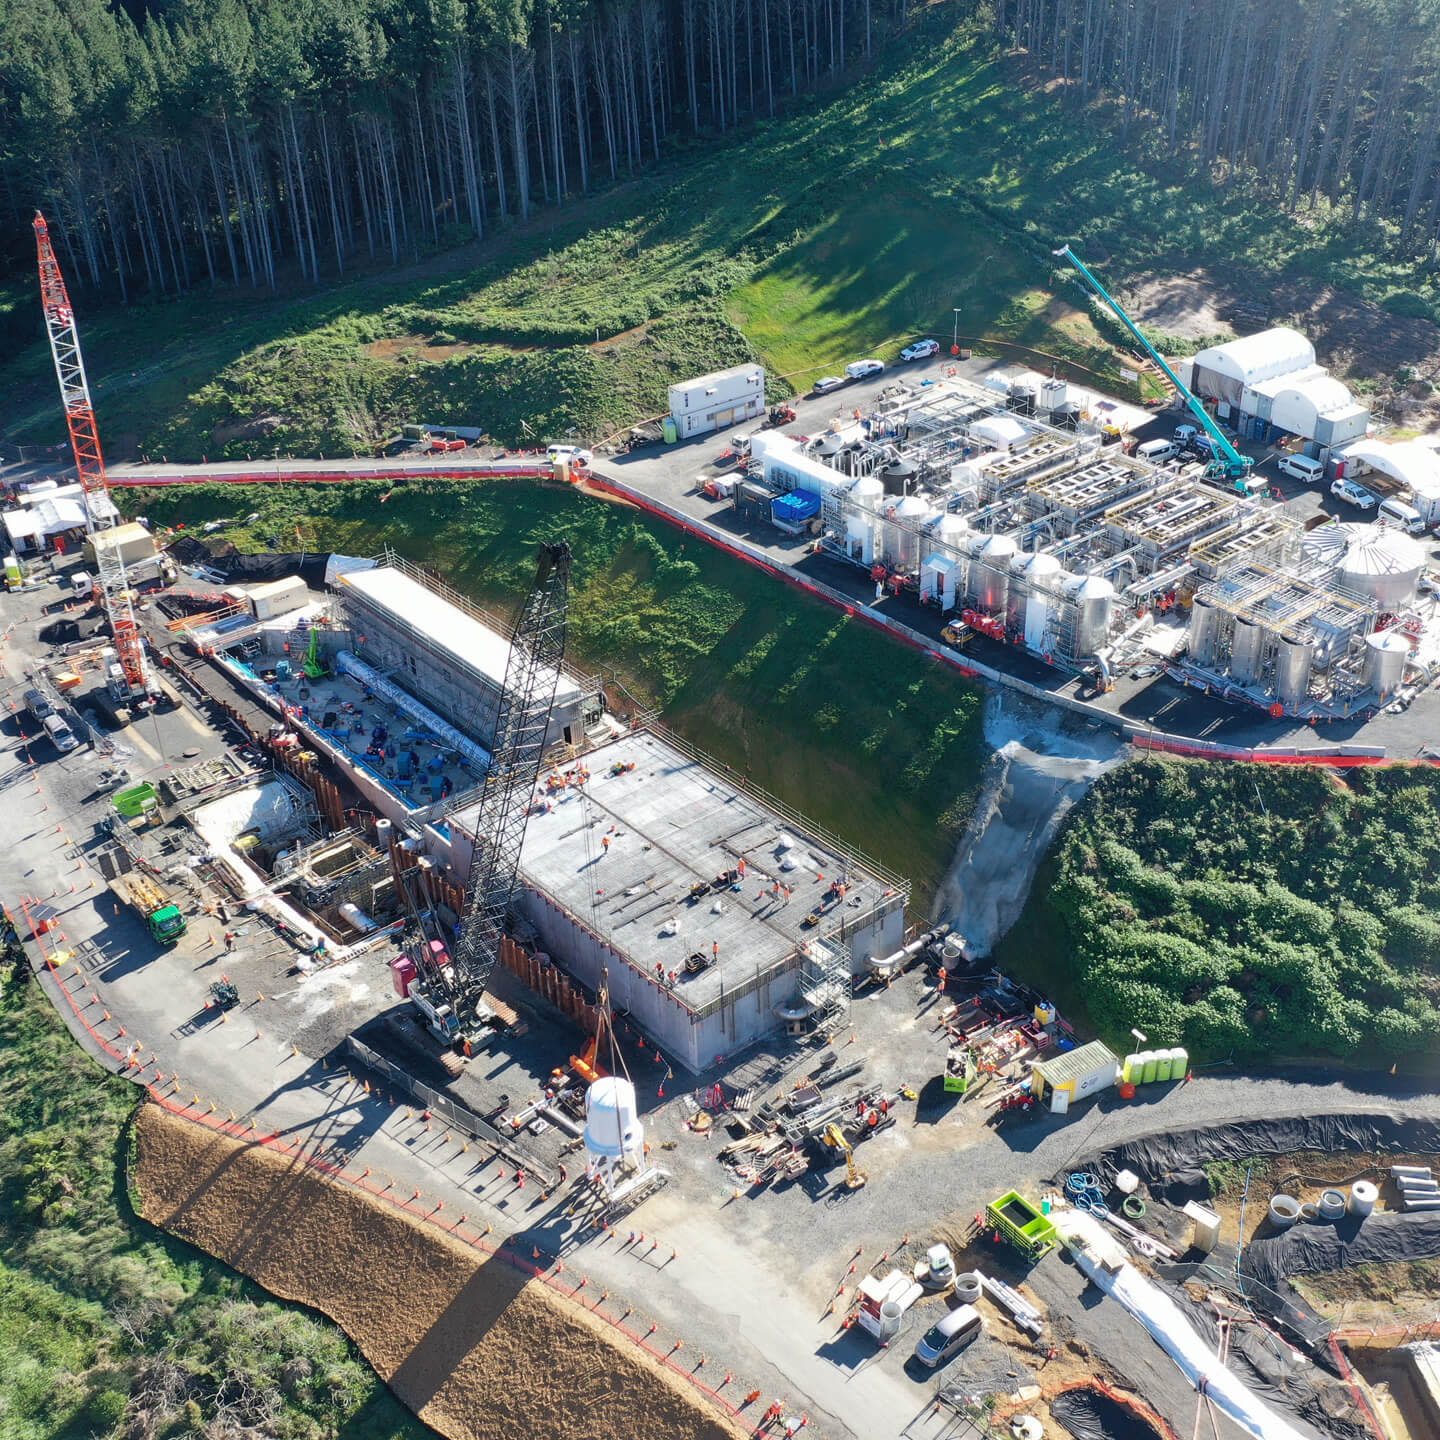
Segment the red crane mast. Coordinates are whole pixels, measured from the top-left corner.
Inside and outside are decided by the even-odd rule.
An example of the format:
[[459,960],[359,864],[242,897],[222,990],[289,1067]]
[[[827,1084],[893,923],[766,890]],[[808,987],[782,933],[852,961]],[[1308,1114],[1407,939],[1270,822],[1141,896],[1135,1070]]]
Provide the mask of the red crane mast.
[[[85,372],[74,314],[44,216],[37,211],[34,222],[43,310],[84,503],[87,529],[92,538],[116,526],[118,515],[110,496],[95,416]],[[95,544],[96,561],[103,604],[110,623],[115,649],[132,697],[142,702],[149,693],[149,674],[138,624],[134,616],[123,559],[117,546]]]

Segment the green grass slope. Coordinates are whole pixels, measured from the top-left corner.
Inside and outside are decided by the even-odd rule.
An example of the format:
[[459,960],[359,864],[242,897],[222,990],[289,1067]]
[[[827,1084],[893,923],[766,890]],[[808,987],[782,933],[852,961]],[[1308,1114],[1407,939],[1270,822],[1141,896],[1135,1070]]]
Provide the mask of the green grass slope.
[[101,1071],[72,1041],[37,985],[7,977],[0,987],[0,1434],[8,1440],[101,1440],[200,1435],[224,1415],[227,1428],[291,1440],[421,1440],[432,1432],[398,1405],[335,1326],[300,1309],[276,1302],[225,1267],[135,1218],[124,1182],[125,1127],[138,1095],[134,1087]]
[[726,554],[617,506],[557,485],[502,481],[483,485],[431,482],[397,489],[382,504],[380,486],[252,487],[241,494],[221,485],[132,496],[157,527],[181,521],[192,527],[254,505],[262,512],[252,526],[220,532],[242,546],[294,545],[297,523],[307,548],[368,555],[388,544],[414,560],[437,567],[461,592],[509,613],[532,577],[536,547],[544,539],[569,538],[576,556],[569,653],[579,667],[610,668],[687,739],[913,882],[921,905],[938,885],[971,806],[987,751],[980,728],[980,691],[952,671]]
[[[552,438],[574,426],[587,435],[662,409],[672,379],[758,355],[797,386],[865,351],[887,357],[918,332],[950,336],[957,305],[962,333],[1007,338],[1098,370],[1121,392],[1116,361],[1068,277],[1057,274],[1050,251],[1059,239],[1074,239],[1110,280],[1143,268],[1242,265],[1251,273],[1308,272],[1376,299],[1432,281],[1370,252],[1385,242],[1383,226],[1355,233],[1324,211],[1296,224],[1267,198],[1213,187],[1127,156],[1099,115],[1077,110],[1062,93],[1029,83],[1021,59],[999,57],[988,34],[937,4],[863,77],[721,142],[699,140],[644,176],[484,243],[316,293],[260,298],[236,292],[126,310],[79,307],[108,442],[171,459],[362,451],[404,419],[478,423],[507,443]],[[40,343],[0,357],[0,382],[12,400],[6,438],[60,438],[48,353]]]
[[1428,769],[1388,768],[1349,771],[1145,760],[1131,763],[1102,779],[1070,817],[1020,922],[999,950],[998,962],[1053,992],[1058,1004],[1087,1017],[1104,1037],[1128,1050],[1130,1027],[1142,1029],[1152,1045],[1184,1044],[1198,1059],[1239,1061],[1325,1055],[1373,1068],[1433,1066],[1440,977],[1440,774]]

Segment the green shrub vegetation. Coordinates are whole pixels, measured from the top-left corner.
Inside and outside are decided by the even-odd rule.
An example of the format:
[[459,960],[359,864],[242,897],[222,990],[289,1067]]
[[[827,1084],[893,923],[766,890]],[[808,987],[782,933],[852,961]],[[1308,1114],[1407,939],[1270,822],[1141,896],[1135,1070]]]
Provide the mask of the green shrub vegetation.
[[1431,1049],[1440,1017],[1440,774],[1404,767],[1346,771],[1145,760],[1128,764],[1100,781],[1071,817],[1025,916],[1005,946],[1005,960],[1081,1005],[1101,1034],[1128,1047],[1132,1025],[1158,1045],[1183,1044],[1202,1059],[1327,1056],[1384,1066]]
[[274,1301],[227,1268],[135,1218],[125,1186],[126,1125],[138,1095],[134,1087],[103,1072],[74,1044],[38,985],[8,978],[0,992],[0,1434],[7,1440],[150,1440],[206,1434],[264,1434],[282,1440],[418,1440],[433,1433],[399,1406],[336,1327],[306,1311]]
[[570,631],[571,656],[580,667],[614,668],[636,694],[690,741],[911,880],[922,903],[939,882],[968,815],[986,754],[980,723],[980,691],[969,682],[873,629],[712,547],[620,507],[554,484],[426,482],[386,491],[379,485],[196,487],[124,495],[124,503],[142,507],[157,527],[182,520],[191,527],[258,506],[258,520],[220,532],[243,547],[294,547],[298,530],[308,548],[369,555],[388,543],[410,558],[435,567],[463,593],[508,612],[529,582],[540,540],[567,537],[576,556]]

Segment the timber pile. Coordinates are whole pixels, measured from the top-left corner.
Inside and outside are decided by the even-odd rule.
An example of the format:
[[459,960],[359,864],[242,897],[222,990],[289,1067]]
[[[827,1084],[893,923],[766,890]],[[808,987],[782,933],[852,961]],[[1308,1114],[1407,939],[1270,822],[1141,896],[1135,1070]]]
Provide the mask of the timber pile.
[[227,1262],[277,1295],[319,1309],[342,1327],[402,1402],[449,1440],[552,1440],[566,1436],[604,1435],[609,1440],[739,1440],[743,1432],[708,1406],[698,1393],[588,1312],[499,1259],[490,1258],[388,1204],[259,1145],[220,1135],[148,1103],[137,1113],[135,1178],[144,1217]]

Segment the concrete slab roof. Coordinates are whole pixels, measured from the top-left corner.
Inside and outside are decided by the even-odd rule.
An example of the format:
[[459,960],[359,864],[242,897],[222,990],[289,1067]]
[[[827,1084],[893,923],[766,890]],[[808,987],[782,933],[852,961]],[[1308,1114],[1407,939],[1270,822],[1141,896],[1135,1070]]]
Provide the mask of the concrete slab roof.
[[[509,639],[393,566],[381,565],[373,568],[352,570],[335,578],[341,593],[356,593],[425,636],[432,645],[450,655],[458,664],[493,681],[498,686],[503,686],[509,653]],[[580,697],[580,687],[562,672],[557,685],[556,704],[574,704]]]
[[[589,782],[554,793],[549,810],[531,814],[522,855],[522,876],[648,974],[658,965],[679,973],[675,995],[696,1008],[718,998],[727,985],[734,986],[793,957],[803,942],[832,935],[857,923],[897,893],[890,885],[785,820],[725,778],[649,731],[624,735],[584,756]],[[690,888],[735,868],[743,857],[747,869],[738,891],[725,889],[689,902]],[[685,958],[698,951],[713,959],[719,959],[698,976],[684,974]],[[821,909],[824,894],[839,876],[848,880],[845,899]],[[473,832],[479,806],[470,806],[451,818]],[[790,887],[789,902],[770,893],[777,882]],[[812,911],[822,915],[814,928],[802,924]]]

